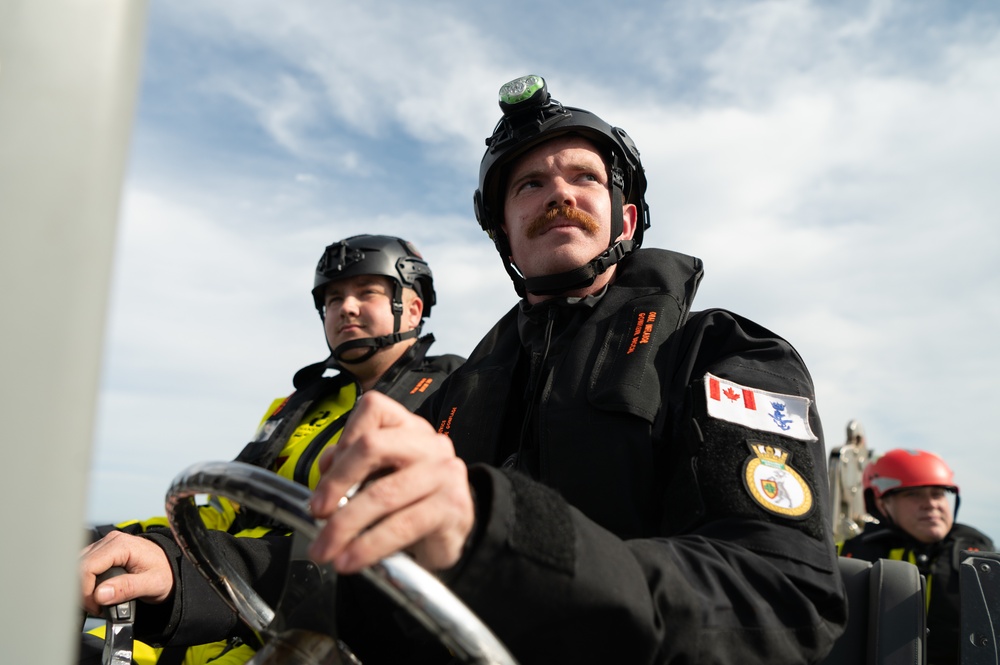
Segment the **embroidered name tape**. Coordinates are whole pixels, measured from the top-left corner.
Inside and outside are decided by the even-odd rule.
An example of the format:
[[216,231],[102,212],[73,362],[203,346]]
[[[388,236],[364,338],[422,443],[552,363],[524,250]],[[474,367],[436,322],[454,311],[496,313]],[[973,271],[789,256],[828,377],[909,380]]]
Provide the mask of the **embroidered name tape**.
[[805,441],[814,441],[818,438],[811,430],[808,419],[808,413],[811,400],[803,397],[770,392],[737,384],[706,373],[704,380],[708,413],[711,417],[741,425],[755,430],[774,433]]

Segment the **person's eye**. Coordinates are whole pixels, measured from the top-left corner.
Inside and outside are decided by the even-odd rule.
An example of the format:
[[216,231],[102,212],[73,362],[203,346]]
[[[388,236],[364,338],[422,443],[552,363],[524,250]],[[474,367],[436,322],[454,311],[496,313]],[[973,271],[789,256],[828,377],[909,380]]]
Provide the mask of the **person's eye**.
[[517,184],[514,190],[515,193],[519,193],[525,191],[538,188],[542,185],[539,180],[535,179],[529,179],[521,182]]

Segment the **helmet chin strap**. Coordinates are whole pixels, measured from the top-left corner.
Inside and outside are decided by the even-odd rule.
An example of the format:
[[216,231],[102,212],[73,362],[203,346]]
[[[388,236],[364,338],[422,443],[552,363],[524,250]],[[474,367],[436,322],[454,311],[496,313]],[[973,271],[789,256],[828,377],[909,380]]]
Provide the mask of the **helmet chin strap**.
[[635,243],[632,239],[617,240],[624,231],[624,221],[623,217],[624,197],[623,193],[624,177],[620,168],[616,165],[611,168],[612,179],[611,196],[611,223],[609,244],[606,250],[583,266],[561,273],[525,278],[516,273],[512,266],[508,266],[508,272],[514,280],[520,296],[522,288],[533,295],[557,295],[590,286],[603,273],[633,251]]
[[615,243],[609,248],[583,266],[566,272],[555,274],[523,279],[524,287],[526,291],[534,295],[557,295],[587,287],[593,284],[597,277],[602,274],[632,251],[634,244],[632,240],[622,240]]
[[[332,350],[331,358],[338,364],[343,365],[359,364],[371,358],[378,350],[412,338],[416,338],[420,333],[421,325],[416,328],[408,331],[395,333],[371,338],[366,338],[346,341]],[[356,358],[348,359],[343,356],[344,352],[366,347],[366,351]]]

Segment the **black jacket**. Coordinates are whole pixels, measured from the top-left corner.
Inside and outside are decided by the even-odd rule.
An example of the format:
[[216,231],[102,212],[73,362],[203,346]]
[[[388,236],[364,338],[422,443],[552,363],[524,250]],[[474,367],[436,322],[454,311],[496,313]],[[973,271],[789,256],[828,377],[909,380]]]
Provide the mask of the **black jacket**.
[[[464,364],[418,412],[452,437],[459,455],[469,463],[478,504],[477,531],[473,548],[448,583],[524,663],[806,663],[821,658],[841,631],[846,613],[830,530],[824,448],[811,379],[799,356],[788,343],[748,320],[720,310],[688,314],[702,270],[699,260],[663,250],[641,250],[627,260],[603,297],[572,303],[550,301],[532,308],[516,307],[495,326]],[[816,440],[804,441],[707,416],[705,378],[707,373],[748,387],[811,399],[807,415]],[[749,444],[778,447],[792,453],[787,463],[807,485],[816,503],[803,515],[782,515],[764,508],[747,486],[747,470],[757,459]]]
[[930,544],[920,543],[904,532],[892,526],[877,528],[867,527],[863,533],[844,542],[841,552],[843,556],[872,561],[882,558],[909,561],[918,567],[927,580],[929,599],[927,626],[928,664],[935,665],[957,664],[959,660],[960,604],[960,567],[963,551],[994,551],[994,545],[990,538],[972,527],[956,523],[941,542]]

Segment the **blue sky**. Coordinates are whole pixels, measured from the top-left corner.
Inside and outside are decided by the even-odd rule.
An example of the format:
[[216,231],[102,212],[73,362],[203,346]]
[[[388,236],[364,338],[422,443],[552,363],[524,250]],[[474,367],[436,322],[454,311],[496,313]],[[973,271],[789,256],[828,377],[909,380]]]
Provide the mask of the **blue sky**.
[[439,302],[427,327],[438,339],[436,350],[465,354],[516,298],[491,243],[475,222],[471,202],[485,139],[500,116],[495,94],[502,83],[526,73],[544,75],[555,99],[594,111],[634,137],[647,171],[652,225],[643,242],[701,257],[707,268],[696,307],[723,307],[747,316],[789,339],[803,355],[815,379],[828,448],[841,444],[848,419],[861,420],[876,451],[912,446],[940,453],[953,465],[963,492],[962,519],[1000,539],[997,435],[990,400],[1000,365],[995,332],[1000,326],[1000,187],[1000,6],[991,2],[632,2],[614,10],[605,2],[542,3],[221,1],[211,3],[150,1],[142,88],[122,209],[101,386],[88,518],[101,523],[162,513],[163,494],[175,474],[193,462],[231,458],[243,447],[271,399],[288,394],[295,369],[326,356],[325,341],[309,295],[315,263],[327,243],[357,233],[391,233],[412,239],[433,266]]

